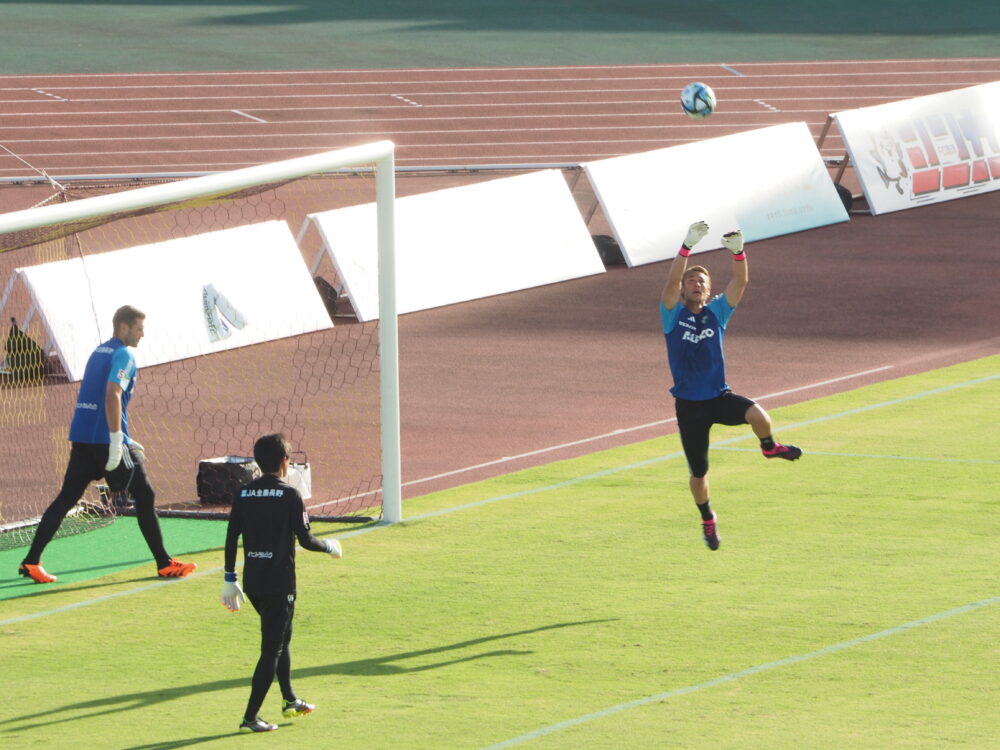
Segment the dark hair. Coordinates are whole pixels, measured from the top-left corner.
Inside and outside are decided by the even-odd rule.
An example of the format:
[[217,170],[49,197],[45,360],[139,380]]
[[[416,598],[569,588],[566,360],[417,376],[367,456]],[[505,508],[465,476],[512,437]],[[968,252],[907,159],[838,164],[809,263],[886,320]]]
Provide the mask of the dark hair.
[[146,317],[144,313],[131,305],[124,305],[116,310],[113,317],[113,326],[116,331],[120,324],[125,324],[131,327],[137,321]]
[[290,456],[290,444],[283,434],[275,433],[262,436],[255,442],[253,451],[255,459],[261,471],[270,474],[277,473],[280,468],[283,459]]

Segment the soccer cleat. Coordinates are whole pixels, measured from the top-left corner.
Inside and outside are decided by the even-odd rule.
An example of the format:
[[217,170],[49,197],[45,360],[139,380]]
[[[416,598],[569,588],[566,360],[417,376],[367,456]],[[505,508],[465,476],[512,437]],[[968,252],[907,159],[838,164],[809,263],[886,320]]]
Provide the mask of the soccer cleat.
[[802,450],[796,446],[790,445],[784,445],[776,442],[774,446],[770,451],[763,448],[761,450],[764,457],[769,459],[774,458],[780,458],[791,461],[798,459],[802,454]]
[[702,522],[703,528],[703,535],[705,543],[711,551],[717,550],[720,545],[720,540],[717,529],[717,519],[714,513],[711,520]]
[[282,713],[285,718],[292,718],[305,715],[315,710],[315,705],[309,704],[299,698],[294,701],[284,701]]
[[158,570],[159,577],[165,577],[169,578],[174,577],[178,578],[187,576],[196,569],[197,565],[194,563],[184,563],[175,559],[171,558],[168,564]]
[[51,583],[56,581],[57,577],[47,573],[40,564],[36,565],[32,564],[22,563],[18,569],[19,575],[30,578],[37,583]]
[[258,716],[251,720],[244,720],[240,725],[239,729],[240,733],[263,732],[273,731],[279,729],[278,725],[265,721]]

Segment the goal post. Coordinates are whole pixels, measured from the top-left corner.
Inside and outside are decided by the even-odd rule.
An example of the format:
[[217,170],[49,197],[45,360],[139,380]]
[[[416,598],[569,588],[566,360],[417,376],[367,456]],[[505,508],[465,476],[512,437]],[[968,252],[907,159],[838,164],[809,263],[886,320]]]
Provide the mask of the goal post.
[[[39,263],[40,251],[24,254],[24,248],[36,248],[57,239],[86,233],[120,221],[126,227],[138,217],[153,217],[171,212],[201,211],[211,204],[233,200],[262,191],[341,171],[354,174],[374,174],[374,198],[376,205],[380,312],[375,345],[377,364],[365,366],[378,374],[378,423],[380,486],[357,494],[369,496],[381,494],[381,521],[393,524],[402,520],[399,383],[394,220],[395,183],[394,144],[388,140],[230,171],[146,186],[0,214],[0,256],[18,256],[0,268],[9,278],[0,279],[4,294],[0,302],[4,321],[12,319],[8,304],[14,282],[13,268]],[[1,381],[0,390],[22,390],[18,398],[30,400],[29,411],[45,400],[41,381],[20,383]],[[23,406],[10,410],[0,415],[5,441],[17,441]],[[55,442],[58,423],[64,445],[70,414],[68,410],[52,417],[51,424],[41,425],[39,431]],[[271,403],[253,405],[253,415],[266,414],[253,424],[267,427],[274,410]],[[297,361],[317,359],[315,353],[286,346],[284,350]],[[55,495],[61,470],[49,465],[49,499]],[[260,220],[259,216],[242,217],[236,210],[228,223],[248,225]],[[38,312],[37,302],[28,295],[29,310],[24,319],[24,328]],[[320,363],[316,377],[323,383],[330,382],[329,368]],[[0,505],[0,534],[12,514]],[[58,257],[84,256],[78,245],[65,244],[72,249]],[[90,293],[87,289],[66,288],[66,296]],[[161,408],[172,408],[168,384]],[[304,418],[315,423],[324,416],[308,413]],[[145,408],[140,397],[135,406],[142,413]],[[155,470],[150,475],[155,487],[159,482]],[[145,367],[140,356],[140,385]],[[36,317],[33,330],[43,332]],[[316,385],[306,385],[301,390],[312,392]],[[89,264],[101,255],[87,255]],[[324,357],[330,345],[322,342]],[[245,413],[234,406],[231,412]],[[172,384],[182,392],[185,386]],[[143,341],[138,351],[145,353]],[[139,253],[145,247],[132,247]]]

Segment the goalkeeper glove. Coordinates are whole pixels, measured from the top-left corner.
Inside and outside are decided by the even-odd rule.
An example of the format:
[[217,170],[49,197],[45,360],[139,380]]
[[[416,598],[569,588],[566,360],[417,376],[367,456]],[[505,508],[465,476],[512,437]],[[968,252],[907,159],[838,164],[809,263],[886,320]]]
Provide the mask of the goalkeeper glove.
[[245,599],[243,592],[238,583],[238,574],[235,572],[225,572],[225,582],[222,589],[221,596],[221,602],[230,612],[238,612],[242,603]]
[[685,238],[683,245],[690,250],[702,239],[706,236],[709,231],[709,227],[707,223],[703,221],[697,221],[690,225]]
[[110,440],[108,458],[105,467],[106,472],[112,471],[117,468],[122,458],[122,450],[124,435],[122,431],[110,432]]
[[325,539],[324,543],[326,547],[326,552],[335,558],[341,558],[343,554],[341,546],[338,540],[334,539]]
[[743,246],[744,242],[742,230],[734,230],[723,235],[721,241],[723,246],[730,250],[733,255],[740,255],[743,251]]

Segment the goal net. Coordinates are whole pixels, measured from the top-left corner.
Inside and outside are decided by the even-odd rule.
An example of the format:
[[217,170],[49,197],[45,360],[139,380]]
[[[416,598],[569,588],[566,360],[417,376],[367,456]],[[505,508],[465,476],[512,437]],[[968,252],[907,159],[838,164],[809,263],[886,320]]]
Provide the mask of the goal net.
[[[129,303],[146,313],[145,336],[134,351],[140,369],[129,410],[129,433],[143,445],[159,514],[226,518],[228,493],[255,468],[246,462],[259,435],[282,431],[296,450],[290,479],[300,486],[314,520],[401,520],[397,340],[393,246],[394,167],[392,143],[381,142],[233,171],[134,187],[110,180],[62,187],[37,206],[0,215],[0,318],[6,327],[0,359],[0,456],[7,479],[0,501],[0,549],[29,544],[39,517],[58,492],[69,454],[68,429],[87,356],[112,334],[111,318],[116,308]],[[319,237],[301,230],[309,213],[374,201],[377,209],[379,320],[360,324],[339,295],[342,285]],[[112,497],[95,481],[62,526],[59,534],[79,533],[130,511],[129,498]]]

